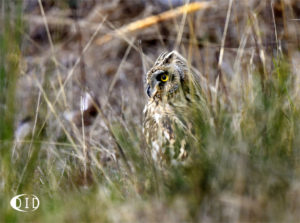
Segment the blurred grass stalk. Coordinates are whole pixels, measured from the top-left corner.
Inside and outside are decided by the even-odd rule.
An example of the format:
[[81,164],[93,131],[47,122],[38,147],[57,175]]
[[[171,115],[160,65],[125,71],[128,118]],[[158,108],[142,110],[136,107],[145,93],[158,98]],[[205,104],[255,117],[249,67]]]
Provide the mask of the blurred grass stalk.
[[22,7],[21,3],[15,5],[5,1],[2,1],[2,11],[5,15],[1,15],[0,52],[0,92],[0,134],[1,146],[0,150],[1,156],[1,177],[2,175],[1,183],[5,188],[4,192],[8,193],[11,189],[10,187],[15,179],[13,172],[14,168],[11,164],[11,150],[14,138],[14,123],[16,111],[15,107],[16,85],[20,70],[21,46],[23,25],[22,22]]
[[[0,36],[0,195],[1,199],[0,210],[1,215],[0,220],[3,222],[10,222],[16,220],[16,216],[14,211],[10,207],[6,201],[8,201],[19,192],[23,192],[23,187],[27,181],[25,179],[30,180],[34,169],[35,160],[37,159],[38,148],[33,144],[33,150],[29,152],[29,158],[18,165],[12,161],[12,149],[14,146],[14,142],[15,118],[18,111],[16,109],[16,101],[17,81],[21,72],[20,71],[20,63],[22,58],[21,47],[23,35],[22,6],[22,1],[16,1],[16,3],[12,3],[8,1],[2,1],[1,10],[4,14],[1,15],[0,22],[1,31]],[[23,170],[23,173],[20,178],[21,170]]]
[[[17,32],[15,28],[21,28],[21,13],[17,21],[11,20],[11,8],[4,2],[2,2],[2,9],[1,11],[6,13],[1,17],[0,50],[0,169],[0,194],[1,200],[5,201],[7,196],[12,195],[11,187],[16,177],[13,166],[11,162],[11,149],[13,144],[14,136],[15,101],[16,85],[17,77],[19,73],[20,47],[21,33]],[[2,222],[5,219],[4,214],[9,207],[1,201],[0,208]]]

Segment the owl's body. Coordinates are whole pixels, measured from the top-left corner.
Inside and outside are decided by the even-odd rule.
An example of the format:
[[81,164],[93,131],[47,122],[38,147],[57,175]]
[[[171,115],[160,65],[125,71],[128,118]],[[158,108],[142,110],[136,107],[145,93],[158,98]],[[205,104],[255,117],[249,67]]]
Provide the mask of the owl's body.
[[175,51],[168,53],[164,53],[159,56],[154,65],[147,73],[146,82],[147,84],[146,91],[149,98],[144,110],[144,127],[143,131],[148,145],[150,146],[153,159],[159,161],[166,160],[178,160],[183,159],[187,156],[186,145],[186,138],[181,134],[179,138],[179,132],[183,133],[192,131],[192,124],[186,118],[182,118],[186,111],[190,106],[195,97],[199,95],[201,90],[195,79],[194,74],[189,70],[185,60],[180,54]]
[[[144,110],[144,114],[145,118],[144,123],[144,134],[146,138],[147,143],[151,148],[152,158],[157,161],[161,160],[166,159],[166,152],[172,153],[168,155],[175,156],[175,151],[166,151],[169,150],[174,150],[174,146],[176,138],[174,126],[177,125],[185,129],[185,126],[177,116],[173,106],[168,103],[164,104],[160,103],[156,103],[155,101],[149,101]],[[179,158],[184,158],[186,154],[185,148],[183,144],[183,148],[179,148],[180,154],[177,154]]]

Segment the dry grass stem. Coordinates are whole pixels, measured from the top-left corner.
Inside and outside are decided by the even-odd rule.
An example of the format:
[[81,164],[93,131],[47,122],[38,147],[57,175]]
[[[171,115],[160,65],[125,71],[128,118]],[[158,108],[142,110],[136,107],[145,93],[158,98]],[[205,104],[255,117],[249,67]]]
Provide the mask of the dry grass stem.
[[209,8],[213,5],[212,2],[204,1],[206,2],[193,2],[177,8],[169,10],[158,15],[150,16],[146,18],[133,22],[118,29],[95,40],[96,45],[102,45],[110,41],[115,37],[121,37],[125,35],[136,31],[140,31],[156,24],[179,16],[184,15]]

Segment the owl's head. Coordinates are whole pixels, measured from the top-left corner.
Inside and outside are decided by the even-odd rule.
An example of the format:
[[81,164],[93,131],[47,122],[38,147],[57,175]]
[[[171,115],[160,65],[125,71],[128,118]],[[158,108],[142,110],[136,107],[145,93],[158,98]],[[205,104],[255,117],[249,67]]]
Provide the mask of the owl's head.
[[153,66],[148,72],[146,76],[146,92],[149,98],[157,100],[162,100],[163,96],[170,97],[177,93],[183,86],[184,82],[186,82],[188,77],[187,76],[188,69],[187,68],[186,62],[182,56],[176,51],[174,51],[167,53],[162,53],[157,59]]

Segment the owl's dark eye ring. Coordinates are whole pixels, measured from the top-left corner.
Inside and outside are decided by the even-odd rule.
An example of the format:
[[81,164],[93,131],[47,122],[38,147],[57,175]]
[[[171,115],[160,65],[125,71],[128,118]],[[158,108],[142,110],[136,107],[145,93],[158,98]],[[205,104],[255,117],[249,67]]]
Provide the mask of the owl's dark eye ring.
[[169,77],[167,74],[162,74],[161,77],[161,81],[165,82],[168,81]]

